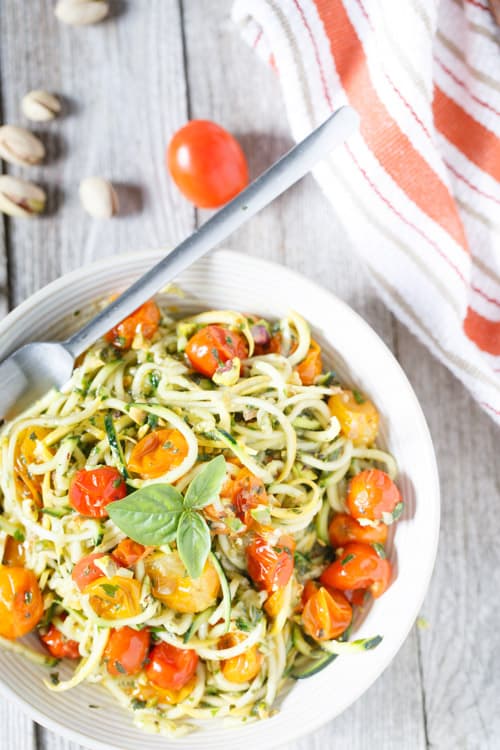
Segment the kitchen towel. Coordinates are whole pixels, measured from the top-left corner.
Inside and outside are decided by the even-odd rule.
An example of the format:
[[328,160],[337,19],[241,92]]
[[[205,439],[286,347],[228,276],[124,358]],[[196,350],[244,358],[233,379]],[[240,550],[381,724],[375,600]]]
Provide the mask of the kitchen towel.
[[248,42],[277,72],[282,87],[293,137],[299,141],[335,109],[349,102],[361,115],[361,132],[316,168],[314,174],[367,265],[381,296],[396,315],[459,377],[485,410],[500,423],[500,32],[487,0],[235,0],[232,16]]

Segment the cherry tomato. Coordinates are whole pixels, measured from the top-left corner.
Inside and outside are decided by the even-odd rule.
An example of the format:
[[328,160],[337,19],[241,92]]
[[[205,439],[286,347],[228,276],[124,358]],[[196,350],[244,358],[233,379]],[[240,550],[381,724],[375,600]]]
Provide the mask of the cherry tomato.
[[117,469],[109,466],[104,466],[93,469],[82,469],[76,472],[71,480],[69,490],[69,501],[72,507],[82,515],[95,518],[106,518],[108,514],[105,506],[109,503],[124,498],[127,492],[126,485]]
[[39,622],[43,614],[43,600],[36,576],[32,571],[23,567],[5,566],[0,564],[0,636],[9,639],[14,639],[23,636],[32,630]]
[[315,341],[311,339],[309,351],[304,359],[297,365],[296,370],[299,375],[303,385],[312,385],[320,374],[321,375],[323,368],[321,353],[321,348]]
[[245,359],[248,355],[248,346],[245,338],[240,334],[218,325],[209,325],[198,330],[189,340],[186,347],[186,354],[192,366],[195,370],[208,377],[212,377],[219,366],[234,358]]
[[306,587],[304,591],[306,598],[302,614],[302,620],[304,631],[315,640],[324,641],[336,638],[344,632],[350,624],[352,619],[352,607],[343,593],[323,586],[319,588],[314,585]]
[[328,402],[330,412],[338,419],[341,426],[342,433],[351,440],[355,446],[366,446],[372,444],[377,437],[379,421],[379,413],[371,401],[362,397],[356,392],[348,390],[343,390],[331,396]]
[[158,329],[161,317],[160,309],[151,299],[142,305],[105,335],[105,340],[116,348],[121,349],[130,349],[136,334],[141,333],[145,339],[151,339]]
[[149,682],[144,685],[138,683],[134,689],[133,693],[133,697],[150,705],[156,707],[175,705],[184,701],[192,692],[196,684],[196,676],[193,676],[183,687],[178,690],[163,689],[153,683]]
[[146,558],[145,563],[146,574],[151,578],[153,596],[175,611],[185,613],[194,613],[202,611],[213,605],[216,601],[220,591],[220,581],[216,570],[211,561],[207,560],[201,575],[198,579],[193,579],[188,576],[184,565],[176,551],[168,554],[159,552]]
[[192,120],[175,133],[169,144],[166,157],[168,169],[175,183],[184,196],[198,207],[205,208],[216,208],[226,203],[244,189],[249,182],[247,161],[239,144],[229,132],[215,123],[204,120]]
[[288,535],[281,536],[276,545],[271,545],[267,539],[261,535],[257,535],[246,549],[248,573],[258,588],[263,589],[270,593],[286,586],[293,572],[294,562],[295,541]]
[[163,689],[173,690],[177,691],[184,687],[191,680],[195,674],[198,662],[198,656],[194,650],[189,650],[179,649],[173,646],[163,642],[155,646],[152,650],[149,657],[149,663],[146,668],[146,673],[149,680],[154,684]]
[[285,588],[279,588],[269,595],[264,604],[264,609],[268,615],[272,618],[276,618],[281,610],[283,606],[284,595],[285,593]]
[[127,626],[111,631],[109,639],[104,652],[104,660],[106,663],[108,672],[113,676],[132,675],[139,673],[144,668],[150,645],[150,634],[148,629],[136,630],[130,627]]
[[[30,498],[40,507],[42,503],[42,481],[40,475],[32,475],[28,469],[28,464],[37,463],[37,457],[35,453],[40,441],[48,434],[49,430],[40,426],[29,427],[20,433],[15,453],[15,466],[14,477],[16,489],[21,499]],[[52,453],[45,447],[44,454],[44,458],[52,458]]]
[[319,578],[326,586],[342,590],[369,589],[375,598],[381,596],[388,587],[391,576],[391,563],[386,559],[381,557],[373,546],[359,542],[351,542],[345,546],[339,559],[329,565]]
[[[221,670],[224,678],[233,683],[240,684],[251,680],[255,678],[259,672],[262,663],[263,657],[255,644],[238,655],[221,661]],[[245,639],[244,634],[235,632],[224,635],[218,640],[218,649],[228,649],[237,645]]]
[[105,556],[105,553],[93,553],[82,558],[74,567],[72,573],[72,578],[78,587],[80,591],[83,591],[87,585],[100,578],[104,577],[104,573],[99,567],[95,565],[95,561]]
[[248,526],[254,525],[255,521],[251,515],[251,511],[261,505],[268,505],[268,499],[264,484],[261,479],[254,475],[246,468],[242,468],[237,474],[232,485],[232,501],[237,517]]
[[176,429],[161,429],[150,432],[133,447],[128,464],[128,469],[146,479],[159,477],[181,464],[188,453],[188,446],[186,440],[180,431]]
[[378,469],[369,469],[358,474],[350,481],[347,498],[347,505],[350,512],[355,519],[367,519],[373,521],[383,520],[385,512],[391,516],[402,501],[401,495],[396,485],[385,472]]
[[148,548],[139,543],[134,541],[130,538],[126,538],[119,543],[117,547],[113,550],[112,555],[113,558],[121,567],[128,568],[133,566],[148,553]]
[[99,578],[86,586],[83,592],[89,596],[89,604],[99,617],[110,620],[114,620],[133,617],[141,613],[142,609],[140,603],[141,585],[138,580],[119,576]]
[[387,541],[388,527],[384,524],[380,524],[375,527],[371,526],[361,526],[355,518],[348,514],[338,513],[334,517],[330,523],[328,530],[329,538],[330,542],[333,547],[344,547],[347,543],[355,541],[370,543],[377,543],[383,545]]
[[43,643],[51,655],[60,659],[66,658],[71,659],[77,659],[80,657],[79,644],[75,640],[67,639],[55,625],[51,624],[47,632],[39,635],[40,639]]
[[9,535],[6,539],[3,556],[3,564],[8,566],[23,567],[25,562],[25,551],[22,542],[16,541],[16,539]]

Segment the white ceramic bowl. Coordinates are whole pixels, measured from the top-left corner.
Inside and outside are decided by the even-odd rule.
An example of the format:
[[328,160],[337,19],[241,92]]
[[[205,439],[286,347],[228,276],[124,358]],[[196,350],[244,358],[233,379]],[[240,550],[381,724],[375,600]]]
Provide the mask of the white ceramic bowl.
[[[434,453],[426,422],[412,388],[394,357],[368,324],[335,296],[283,267],[228,251],[215,251],[177,279],[189,298],[181,307],[196,305],[256,312],[267,317],[279,317],[292,307],[308,319],[317,337],[341,378],[354,383],[373,400],[382,414],[381,441],[396,457],[400,471],[399,484],[405,500],[405,513],[397,528],[392,553],[396,577],[386,594],[372,606],[356,632],[356,638],[383,634],[384,640],[375,650],[358,655],[341,657],[316,676],[298,682],[282,702],[280,713],[269,720],[226,729],[216,724],[177,741],[145,734],[133,726],[130,715],[118,707],[103,689],[86,684],[64,694],[50,694],[41,682],[46,670],[9,653],[0,652],[0,693],[26,710],[36,721],[83,745],[100,750],[166,750],[177,748],[216,750],[224,746],[236,750],[254,747],[264,750],[310,732],[351,705],[385,669],[403,643],[417,615],[427,588],[435,559],[439,525],[439,487]],[[25,341],[58,339],[80,325],[84,314],[75,316],[75,311],[88,309],[93,301],[127,286],[159,259],[158,253],[145,253],[110,258],[69,274],[47,286],[14,310],[0,325],[0,359]],[[98,704],[102,708],[91,710],[87,704]]]

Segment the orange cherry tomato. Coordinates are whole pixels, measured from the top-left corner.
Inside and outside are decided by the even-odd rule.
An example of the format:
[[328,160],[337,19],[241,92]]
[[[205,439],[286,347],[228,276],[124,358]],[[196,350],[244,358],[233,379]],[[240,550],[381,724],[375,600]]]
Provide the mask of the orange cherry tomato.
[[51,655],[57,658],[61,659],[65,658],[70,659],[77,659],[80,657],[79,644],[74,640],[66,638],[62,633],[55,625],[51,624],[47,632],[39,635],[40,639],[43,643]]
[[149,657],[149,662],[146,668],[146,673],[149,680],[160,688],[177,691],[184,687],[191,680],[195,674],[198,662],[198,656],[194,650],[180,649],[166,643],[160,643],[153,648]]
[[381,557],[373,546],[359,542],[351,542],[344,547],[342,554],[337,560],[329,565],[320,577],[321,582],[327,586],[342,590],[369,589],[375,598],[381,596],[388,587],[391,576],[391,563],[386,559]]
[[330,397],[328,404],[330,411],[339,421],[342,433],[351,440],[355,446],[366,446],[372,444],[377,437],[379,422],[379,413],[371,401],[362,397],[356,392],[349,390],[343,390]]
[[134,541],[130,538],[126,538],[119,543],[112,553],[112,557],[121,567],[128,568],[133,566],[147,554],[152,548],[148,548],[139,543]]
[[[262,663],[263,657],[255,644],[240,654],[236,656],[221,661],[221,670],[224,678],[233,683],[240,684],[251,680],[255,678],[259,672]],[[229,633],[219,638],[218,645],[218,649],[226,649],[234,647],[245,639],[244,635],[240,633]]]
[[283,606],[284,595],[285,593],[285,588],[280,588],[275,591],[269,595],[264,604],[264,609],[268,615],[272,618],[276,618],[281,610]]
[[303,596],[304,605],[302,613],[302,620],[304,631],[315,640],[321,641],[336,638],[344,632],[350,624],[352,619],[352,607],[343,593],[323,586],[317,587],[313,582],[309,581],[304,591]]
[[216,570],[210,559],[206,562],[200,577],[196,579],[189,577],[184,565],[177,552],[167,553],[160,552],[147,557],[145,563],[146,574],[151,578],[153,596],[175,611],[185,613],[193,613],[200,612],[215,604],[220,591],[220,580]]
[[109,466],[104,466],[94,469],[82,469],[76,472],[71,480],[69,490],[69,501],[72,507],[82,515],[95,518],[104,518],[108,516],[106,505],[111,502],[124,498],[127,493],[126,485],[117,469]]
[[388,527],[384,524],[380,524],[376,527],[370,526],[361,526],[355,518],[348,514],[342,513],[337,513],[329,524],[328,532],[330,542],[333,547],[343,547],[350,542],[356,541],[368,543],[377,543],[383,545],[387,541]]
[[271,545],[267,539],[257,534],[246,550],[248,572],[257,587],[271,593],[285,586],[293,573],[294,563],[295,542],[292,537],[285,535],[281,536],[276,545]]
[[216,208],[226,203],[244,189],[249,181],[247,161],[239,144],[231,134],[216,123],[205,120],[192,120],[176,132],[169,143],[166,156],[167,167],[175,183],[184,196],[198,207],[205,208]]
[[[35,454],[35,450],[39,442],[48,434],[49,430],[40,426],[28,427],[28,428],[20,433],[15,453],[15,466],[14,477],[16,489],[22,499],[30,498],[40,507],[42,503],[42,480],[40,475],[32,475],[28,469],[28,464],[37,463],[37,458]],[[45,449],[45,458],[50,458],[53,454],[47,449]]]
[[141,333],[145,339],[151,339],[157,331],[160,323],[161,315],[159,308],[151,299],[142,305],[105,335],[105,340],[116,348],[121,349],[130,349],[136,334]]
[[212,377],[218,368],[230,359],[237,357],[241,360],[248,357],[248,346],[245,338],[240,334],[222,326],[216,325],[209,325],[198,330],[188,341],[185,352],[192,366],[195,370],[208,377]]
[[160,429],[149,433],[133,447],[128,464],[128,469],[132,472],[139,474],[143,478],[156,478],[175,468],[180,465],[187,455],[188,447],[186,440],[180,431],[176,429]]
[[74,567],[72,573],[72,578],[78,587],[80,591],[83,591],[87,585],[100,578],[104,577],[104,573],[99,567],[95,565],[95,561],[105,556],[105,553],[93,553],[82,558]]
[[192,692],[196,684],[196,676],[194,676],[181,688],[178,690],[163,689],[149,681],[146,685],[137,684],[133,692],[133,697],[151,706],[167,706],[179,704],[185,700]]
[[268,498],[263,481],[252,473],[246,468],[242,468],[237,474],[232,485],[232,504],[239,519],[248,526],[255,524],[251,511],[261,505],[268,505]]
[[311,338],[310,347],[306,356],[297,366],[296,369],[299,375],[303,385],[312,385],[320,374],[321,375],[323,368],[321,353],[321,347]]
[[110,620],[114,620],[133,617],[141,613],[142,609],[140,603],[141,585],[138,580],[119,576],[102,577],[92,582],[85,587],[84,591],[89,597],[89,604],[99,617]]
[[402,498],[398,488],[386,473],[378,469],[369,469],[358,474],[350,481],[347,498],[347,507],[354,518],[375,521],[383,520],[383,513],[393,514],[397,506],[402,510]]
[[0,636],[9,639],[13,639],[24,636],[36,626],[42,617],[44,609],[42,596],[35,573],[24,567],[15,567],[0,565]]
[[15,538],[9,535],[6,539],[3,556],[3,564],[8,566],[23,567],[25,562],[25,554],[22,542],[18,542]]
[[104,660],[106,664],[108,672],[113,676],[132,675],[139,673],[144,667],[147,657],[150,645],[150,634],[148,629],[136,630],[130,627],[126,626],[121,628],[112,630],[104,652]]

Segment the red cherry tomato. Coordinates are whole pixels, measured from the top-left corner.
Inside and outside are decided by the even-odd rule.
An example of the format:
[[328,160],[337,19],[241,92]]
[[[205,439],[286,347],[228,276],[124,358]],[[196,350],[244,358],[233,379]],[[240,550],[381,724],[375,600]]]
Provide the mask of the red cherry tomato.
[[198,662],[198,656],[194,650],[189,650],[179,649],[166,643],[162,643],[155,646],[152,650],[149,657],[149,663],[146,668],[146,673],[149,680],[160,688],[172,690],[178,690],[188,683],[195,674]]
[[246,549],[248,573],[259,589],[265,589],[269,594],[287,585],[293,572],[294,562],[295,541],[288,535],[281,536],[276,545],[271,545],[265,537],[258,534]]
[[40,634],[40,639],[43,643],[51,655],[60,659],[64,658],[73,659],[78,659],[80,656],[79,645],[76,641],[66,638],[58,628],[51,624],[48,630],[45,634]]
[[261,479],[253,474],[246,468],[242,468],[237,474],[232,484],[232,504],[239,519],[248,526],[254,525],[255,521],[251,515],[251,511],[261,505],[268,505],[268,499],[264,484]]
[[376,527],[370,526],[361,526],[356,519],[347,514],[339,513],[331,520],[328,531],[330,542],[333,547],[343,547],[350,542],[356,541],[368,543],[378,543],[382,545],[387,541],[388,528],[385,524],[381,524]]
[[320,577],[321,583],[330,587],[343,590],[369,589],[375,598],[381,596],[388,587],[391,576],[391,565],[388,560],[380,556],[372,545],[353,541],[345,546],[341,556],[336,561],[329,565]]
[[76,472],[70,483],[69,492],[69,500],[72,507],[82,515],[95,518],[104,518],[108,516],[105,506],[111,502],[124,498],[127,492],[126,485],[117,469],[105,466],[89,470],[82,469]]
[[240,334],[218,325],[208,325],[195,333],[189,340],[186,347],[186,354],[193,368],[207,377],[212,377],[219,366],[236,357],[244,360],[248,355],[248,346],[244,337]]
[[168,146],[166,158],[168,169],[175,183],[184,196],[198,207],[207,208],[216,208],[226,203],[245,188],[249,180],[246,158],[238,142],[229,132],[215,123],[204,120],[192,120],[174,134]]
[[[134,541],[130,538],[126,538],[119,543],[112,553],[113,558],[121,567],[128,568],[134,565],[147,554],[148,548],[139,543]],[[152,550],[151,546],[148,550]]]
[[335,639],[344,632],[350,624],[352,619],[352,607],[342,592],[324,587],[311,586],[309,581],[302,596],[305,602],[302,614],[302,621],[305,633],[319,641]]
[[105,335],[105,340],[110,343],[116,348],[121,349],[129,349],[132,345],[135,335],[140,332],[145,339],[151,339],[158,329],[161,315],[158,307],[151,299],[142,305],[130,315],[122,321]]
[[83,591],[89,584],[105,575],[101,569],[95,565],[95,560],[99,559],[105,556],[105,553],[93,553],[81,559],[74,567],[72,573],[72,578],[78,587],[80,591]]
[[106,647],[104,653],[104,660],[106,663],[108,672],[113,676],[132,675],[139,673],[144,666],[150,646],[150,634],[147,628],[139,631],[127,626],[115,630],[112,630]]
[[378,469],[370,469],[361,472],[352,479],[349,486],[347,501],[349,512],[357,519],[366,519],[374,521],[383,520],[383,513],[393,514],[396,508],[402,501],[401,495],[396,485],[385,472]]

